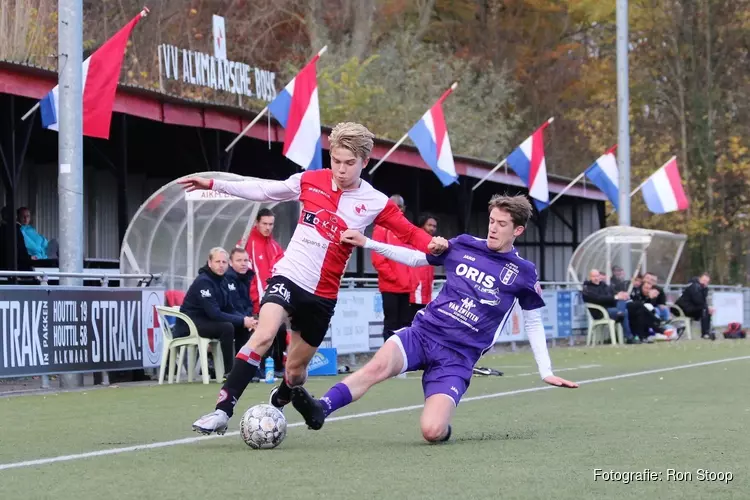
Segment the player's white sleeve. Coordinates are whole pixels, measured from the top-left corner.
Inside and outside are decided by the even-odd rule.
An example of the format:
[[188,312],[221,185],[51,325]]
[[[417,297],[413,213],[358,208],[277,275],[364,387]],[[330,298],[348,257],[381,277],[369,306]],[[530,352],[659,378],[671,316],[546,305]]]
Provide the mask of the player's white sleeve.
[[391,245],[375,241],[367,237],[364,248],[373,250],[389,259],[406,265],[411,267],[415,267],[429,265],[425,253],[414,250],[408,248]]
[[264,180],[233,181],[213,180],[211,189],[215,191],[220,192],[253,201],[286,201],[298,199],[300,194],[301,173],[293,175],[284,181]]
[[551,366],[551,362],[548,351],[544,329],[541,316],[541,309],[536,309],[532,310],[523,310],[524,320],[524,327],[542,379],[553,375]]

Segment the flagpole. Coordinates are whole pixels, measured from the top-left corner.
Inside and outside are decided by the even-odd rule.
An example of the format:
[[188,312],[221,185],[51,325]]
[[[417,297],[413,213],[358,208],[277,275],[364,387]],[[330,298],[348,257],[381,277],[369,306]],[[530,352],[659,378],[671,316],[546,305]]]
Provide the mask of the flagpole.
[[394,145],[379,161],[369,172],[369,175],[373,175],[374,173],[385,160],[408,138],[408,133],[402,136]]
[[[265,114],[268,110],[268,106],[265,106],[259,113],[225,149],[225,152],[229,152],[237,143]],[[315,57],[319,57],[327,51],[327,44],[319,51]]]
[[[487,174],[477,183],[472,187],[472,191],[476,190],[479,186],[483,183],[493,174],[501,167],[507,162],[507,156],[504,160],[499,163]],[[538,128],[545,128],[554,121],[554,117],[551,117],[543,124]]]
[[229,150],[233,148],[240,139],[245,136],[246,133],[266,114],[268,110],[268,106],[265,106],[256,116],[229,145],[225,148],[225,152],[229,152]]
[[38,102],[20,119],[23,121],[24,121],[35,111],[40,107],[40,102]]
[[571,188],[585,176],[586,171],[584,171],[566,186],[562,191],[558,193],[556,197],[551,200],[548,205],[548,207],[552,205]]
[[[576,184],[580,180],[585,177],[585,175],[588,170],[588,168],[572,181],[550,202],[548,206],[550,206],[562,196],[566,192]],[[613,153],[617,148],[617,144],[616,144],[604,153],[606,154],[604,155]],[[585,184],[584,189],[585,191]]]
[[[644,180],[636,189],[631,192],[629,197],[631,197],[637,193],[649,180],[654,174],[652,174]],[[664,165],[662,165],[657,171],[662,169],[666,165],[675,159],[676,159],[676,156],[672,156]]]
[[488,174],[472,187],[472,191],[474,191],[487,179],[503,166],[507,163],[507,157],[504,159],[495,166]]
[[[408,138],[408,132],[389,150],[369,172],[369,175],[372,175],[387,158]],[[443,95],[436,102],[436,103],[444,100],[457,86],[458,82],[454,82],[449,89],[445,91]]]
[[643,187],[650,177],[649,175],[649,178],[648,178],[643,182],[634,190],[630,193],[629,197],[631,198]]

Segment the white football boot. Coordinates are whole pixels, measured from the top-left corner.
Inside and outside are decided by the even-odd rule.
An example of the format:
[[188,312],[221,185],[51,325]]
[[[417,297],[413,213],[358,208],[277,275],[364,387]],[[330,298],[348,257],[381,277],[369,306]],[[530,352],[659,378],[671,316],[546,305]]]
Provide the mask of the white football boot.
[[228,426],[229,416],[222,410],[214,410],[216,411],[203,416],[195,422],[192,425],[193,430],[204,435],[209,435],[215,432],[216,434],[221,435],[225,434]]

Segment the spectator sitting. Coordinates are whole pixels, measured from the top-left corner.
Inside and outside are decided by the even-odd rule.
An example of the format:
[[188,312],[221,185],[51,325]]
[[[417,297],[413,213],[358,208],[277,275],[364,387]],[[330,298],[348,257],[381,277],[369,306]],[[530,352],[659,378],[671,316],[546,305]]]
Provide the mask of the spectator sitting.
[[[12,216],[12,207],[6,205],[2,210],[2,225],[0,225],[0,245],[2,245],[2,256],[4,257],[0,263],[0,267],[10,270],[27,271],[32,271],[32,259],[28,252],[24,243],[24,239],[19,222],[14,223]],[[16,264],[13,263],[12,230],[16,230]]]
[[[241,248],[235,248],[230,252],[229,261],[230,266],[227,270],[225,276],[228,283],[229,298],[233,308],[236,312],[244,316],[253,316],[253,304],[250,294],[250,283],[253,278],[255,273],[249,269],[249,258],[247,252]],[[236,353],[249,341],[251,331],[245,328],[235,329],[234,345]]]
[[641,295],[641,287],[643,282],[643,278],[640,273],[635,276],[632,282],[632,288],[630,294],[631,300],[638,300]]
[[31,223],[31,211],[26,207],[20,207],[17,211],[17,222],[20,228],[26,248],[32,260],[36,260],[52,258],[57,258],[58,249],[56,240],[49,240],[38,232],[36,228]]
[[[411,286],[412,290],[410,294],[410,304],[412,311],[412,318],[420,310],[424,308],[432,299],[432,292],[434,280],[434,267],[430,265],[411,268],[412,278],[413,282]],[[437,229],[437,218],[428,214],[424,214],[419,217],[417,225],[431,235],[434,235]]]
[[714,313],[714,308],[708,305],[708,286],[710,282],[710,276],[706,271],[698,277],[691,280],[688,286],[676,302],[676,305],[680,307],[687,316],[695,320],[700,321],[701,325],[702,338],[715,340],[715,335],[711,329],[711,317]]
[[633,291],[631,304],[629,308],[631,327],[634,333],[642,339],[650,343],[653,341],[653,335],[657,333],[663,333],[662,323],[662,319],[654,302],[659,298],[659,291],[652,287],[652,281],[647,279],[645,275],[643,281],[639,289]]
[[[226,373],[231,371],[235,355],[234,348],[235,331],[242,335],[239,330],[250,329],[256,327],[257,321],[253,318],[235,311],[230,301],[228,282],[224,276],[228,267],[228,254],[223,248],[217,247],[210,250],[207,265],[200,269],[198,275],[187,291],[180,311],[188,315],[195,325],[200,336],[206,338],[219,339]],[[187,326],[182,320],[178,320],[175,326],[175,337],[187,336]]]
[[661,287],[657,286],[658,278],[654,273],[648,272],[643,275],[643,281],[650,283],[650,288],[646,302],[652,304],[655,308],[656,313],[662,321],[666,322],[670,320],[670,311],[666,304],[666,295]]
[[626,279],[625,273],[622,267],[616,265],[612,267],[612,277],[610,281],[611,285],[613,289],[616,293],[623,292],[627,292],[630,284],[629,280]]
[[595,269],[591,269],[589,276],[589,280],[584,282],[582,294],[585,302],[599,305],[606,308],[611,318],[622,322],[624,336],[628,344],[637,343],[632,333],[630,326],[629,313],[627,305],[628,296],[627,292],[621,292],[615,293],[612,287],[603,282],[601,273]]

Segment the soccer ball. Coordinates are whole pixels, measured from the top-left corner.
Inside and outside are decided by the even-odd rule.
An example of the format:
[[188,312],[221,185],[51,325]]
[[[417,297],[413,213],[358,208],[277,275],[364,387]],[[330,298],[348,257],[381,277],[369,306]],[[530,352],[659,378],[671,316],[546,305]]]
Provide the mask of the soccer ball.
[[253,449],[271,449],[276,447],[284,440],[287,430],[287,422],[282,412],[273,406],[268,404],[259,404],[248,409],[244,414],[240,423],[240,434],[245,443]]

